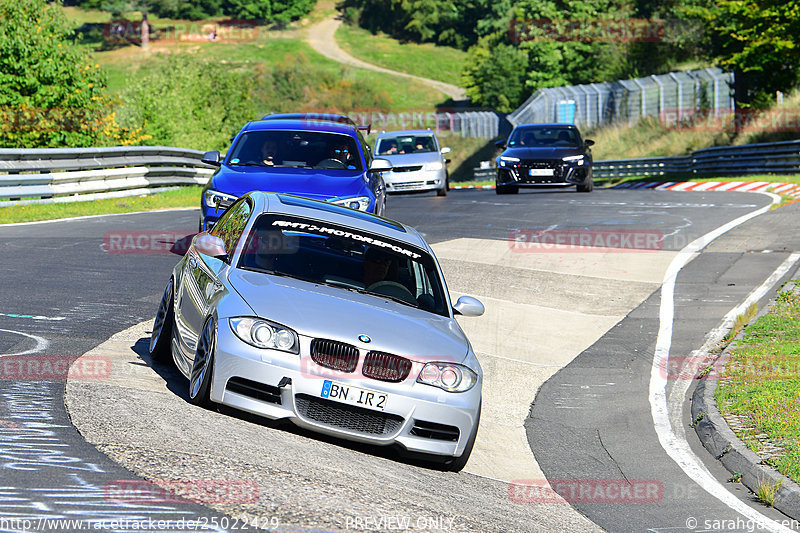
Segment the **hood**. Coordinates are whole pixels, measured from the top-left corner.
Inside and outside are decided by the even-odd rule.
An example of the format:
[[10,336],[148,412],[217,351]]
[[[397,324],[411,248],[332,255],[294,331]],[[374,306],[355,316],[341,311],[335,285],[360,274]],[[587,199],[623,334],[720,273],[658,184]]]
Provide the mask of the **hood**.
[[212,178],[211,187],[216,190],[237,196],[256,190],[285,193],[316,199],[327,199],[333,197],[341,197],[367,195],[368,190],[361,172],[342,170],[311,169],[297,168],[231,167],[223,166]]
[[[427,361],[440,360],[462,363],[467,353],[468,341],[454,319],[434,314],[374,296],[294,279],[241,270],[233,270],[228,280],[258,316],[292,328],[301,336],[336,340],[371,350],[378,350],[404,356],[415,361]],[[360,343],[359,335],[367,335],[373,340],[368,344]]]
[[582,149],[575,147],[512,147],[505,150],[501,156],[516,157],[522,159],[559,159],[567,156],[580,155],[584,153]]
[[387,155],[377,155],[376,158],[386,159],[390,161],[393,166],[399,166],[397,167],[420,165],[427,163],[438,162],[442,162],[442,155],[438,152],[424,152],[420,153],[403,154]]

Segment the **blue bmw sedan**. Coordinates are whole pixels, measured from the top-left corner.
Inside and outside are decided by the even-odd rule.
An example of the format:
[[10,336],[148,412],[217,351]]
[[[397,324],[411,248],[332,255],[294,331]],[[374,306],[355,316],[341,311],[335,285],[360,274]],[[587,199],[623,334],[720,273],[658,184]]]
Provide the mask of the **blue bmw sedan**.
[[313,118],[274,118],[249,122],[235,137],[227,154],[222,159],[218,151],[206,152],[203,162],[219,167],[202,192],[200,230],[208,230],[214,225],[223,212],[241,196],[253,190],[284,193],[330,202],[357,210],[383,215],[385,211],[386,189],[381,172],[391,170],[391,163],[384,159],[373,159],[367,144],[356,125],[317,116]]

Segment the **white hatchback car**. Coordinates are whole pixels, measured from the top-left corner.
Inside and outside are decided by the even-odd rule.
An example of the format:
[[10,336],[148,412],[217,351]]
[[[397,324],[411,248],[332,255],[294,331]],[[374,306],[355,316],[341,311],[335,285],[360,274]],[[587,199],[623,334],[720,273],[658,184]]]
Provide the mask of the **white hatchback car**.
[[419,192],[435,190],[438,196],[445,196],[449,189],[449,181],[447,167],[448,160],[443,156],[450,152],[450,147],[441,147],[435,132],[428,130],[409,130],[403,131],[383,132],[377,137],[374,152],[376,156],[390,161],[393,167],[391,171],[384,172],[383,176],[388,192]]

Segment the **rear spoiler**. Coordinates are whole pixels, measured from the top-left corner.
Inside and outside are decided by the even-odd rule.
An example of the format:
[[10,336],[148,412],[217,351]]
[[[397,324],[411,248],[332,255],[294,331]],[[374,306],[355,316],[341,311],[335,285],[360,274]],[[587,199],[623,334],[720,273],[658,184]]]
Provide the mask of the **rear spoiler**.
[[371,131],[371,123],[365,126],[357,126],[357,129],[362,131],[366,131],[366,134],[369,135]]

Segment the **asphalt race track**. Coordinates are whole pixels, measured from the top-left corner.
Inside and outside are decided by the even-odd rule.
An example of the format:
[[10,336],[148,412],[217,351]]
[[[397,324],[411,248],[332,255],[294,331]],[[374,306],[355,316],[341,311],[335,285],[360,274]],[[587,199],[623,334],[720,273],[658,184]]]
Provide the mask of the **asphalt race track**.
[[[134,328],[152,317],[177,256],[166,251],[174,238],[195,232],[197,213],[191,210],[124,215],[1,227],[3,289],[0,301],[0,351],[4,370],[0,382],[0,531],[22,531],[2,519],[170,520],[175,531],[179,520],[197,520],[192,530],[242,529],[243,523],[220,523],[220,515],[258,517],[258,525],[285,531],[339,531],[408,529],[440,531],[748,531],[747,517],[707,491],[709,484],[681,470],[660,444],[648,396],[662,306],[660,283],[668,266],[688,244],[725,224],[769,205],[771,199],[764,194],[605,190],[581,195],[569,190],[537,190],[500,198],[492,191],[453,191],[448,197],[406,196],[389,198],[387,215],[418,228],[439,254],[452,294],[475,294],[487,304],[487,316],[462,322],[487,372],[485,418],[473,458],[463,473],[447,473],[397,458],[391,451],[354,445],[226,411],[196,409],[184,399],[185,381],[167,367],[152,367],[141,340],[148,332]],[[800,248],[797,204],[764,213],[718,237],[676,274],[671,354],[690,355],[727,314]],[[150,479],[255,480],[260,494],[256,502],[208,507],[182,501],[146,502],[115,498],[114,489],[139,476]],[[564,503],[517,492],[509,482],[539,481],[540,475],[569,484],[595,480],[643,481],[658,489],[650,500]],[[123,330],[131,357],[117,377],[84,375],[70,381],[70,412],[64,406],[64,378],[41,381],[45,361],[74,360]],[[645,250],[572,253],[557,247],[513,249],[520,235],[527,239],[543,230],[597,237],[644,236]],[[737,500],[767,518],[784,520],[781,514],[755,503],[740,485],[726,484],[727,473],[717,470],[688,427],[683,381],[670,380],[665,391],[693,451]],[[148,235],[150,251],[112,249],[113,237]],[[22,359],[42,362],[35,372],[17,374],[4,363]],[[527,359],[520,353],[519,338],[540,347]],[[507,374],[518,378],[516,390],[504,385]],[[134,528],[118,524],[106,531],[128,531]],[[505,404],[516,413],[514,420],[506,419]],[[507,263],[491,261],[502,250]],[[794,265],[781,279],[789,279],[798,266]],[[78,530],[66,525],[47,530]]]

